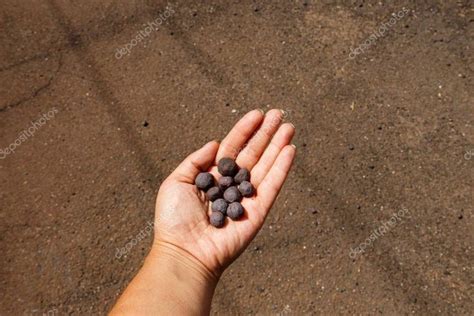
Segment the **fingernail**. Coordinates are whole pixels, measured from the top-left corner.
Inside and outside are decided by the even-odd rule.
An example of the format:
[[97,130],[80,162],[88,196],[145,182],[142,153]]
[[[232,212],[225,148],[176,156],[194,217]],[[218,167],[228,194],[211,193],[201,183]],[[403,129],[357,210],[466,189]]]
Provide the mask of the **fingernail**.
[[291,146],[295,149],[296,149],[296,145],[295,144],[291,144]]
[[293,123],[289,122],[288,123],[295,129],[296,129],[295,125]]
[[262,109],[258,109],[264,116],[265,113],[263,109]]

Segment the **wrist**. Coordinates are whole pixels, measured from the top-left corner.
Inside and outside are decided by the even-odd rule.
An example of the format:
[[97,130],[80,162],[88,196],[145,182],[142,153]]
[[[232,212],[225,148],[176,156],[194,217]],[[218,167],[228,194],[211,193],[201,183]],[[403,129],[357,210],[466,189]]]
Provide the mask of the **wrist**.
[[198,260],[184,250],[166,242],[155,242],[142,267],[136,276],[129,285],[111,312],[111,315],[200,315],[209,314],[213,294],[219,278],[212,273]]
[[221,275],[210,270],[199,260],[187,251],[171,243],[164,241],[156,241],[156,239],[147,257],[147,261],[151,262],[155,265],[162,265],[169,268],[176,267],[177,271],[172,272],[177,272],[184,273],[193,279],[202,283],[211,284],[217,284],[217,283]]
[[189,253],[181,248],[167,242],[160,241],[156,241],[147,257],[144,268],[148,270],[152,279],[158,280],[163,284],[168,284],[171,286],[165,288],[167,299],[176,302],[176,308],[173,312],[179,314],[209,314],[212,298],[219,279],[219,276],[210,271],[197,259]]

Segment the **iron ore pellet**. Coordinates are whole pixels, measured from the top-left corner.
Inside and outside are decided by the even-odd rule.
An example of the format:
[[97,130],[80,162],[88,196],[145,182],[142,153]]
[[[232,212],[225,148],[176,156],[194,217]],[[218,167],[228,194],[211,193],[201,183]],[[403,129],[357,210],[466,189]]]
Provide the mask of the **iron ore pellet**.
[[213,175],[208,172],[202,172],[200,173],[199,173],[195,180],[195,183],[198,188],[205,191],[210,188],[214,185],[214,179]]
[[244,168],[241,168],[234,177],[234,181],[239,184],[244,181],[250,181],[250,173],[248,169]]
[[207,190],[206,195],[210,201],[214,201],[222,197],[222,191],[218,186],[214,186]]
[[210,216],[210,222],[212,226],[219,228],[223,226],[225,222],[225,216],[223,213],[219,212],[212,212]]
[[238,219],[243,215],[244,211],[244,209],[240,202],[234,202],[230,204],[227,209],[227,216],[233,220],[237,220]]
[[232,177],[228,176],[223,176],[218,180],[218,184],[221,189],[221,190],[225,191],[228,188],[233,185],[234,181],[234,180]]
[[253,195],[254,191],[253,185],[249,182],[247,181],[243,181],[243,182],[239,184],[238,188],[243,197],[249,197]]
[[238,171],[238,167],[236,163],[232,158],[229,158],[225,157],[227,158],[222,158],[218,163],[218,170],[221,175],[226,176],[234,176]]
[[225,200],[230,203],[240,201],[242,197],[241,194],[236,186],[233,186],[224,191],[224,195],[223,195]]
[[211,208],[213,212],[219,212],[225,215],[228,207],[228,204],[224,199],[220,198],[213,202]]

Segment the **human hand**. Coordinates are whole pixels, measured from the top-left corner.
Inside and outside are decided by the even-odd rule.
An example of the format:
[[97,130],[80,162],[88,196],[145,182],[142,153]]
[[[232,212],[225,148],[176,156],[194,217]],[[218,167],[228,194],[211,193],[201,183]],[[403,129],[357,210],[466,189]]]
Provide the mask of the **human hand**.
[[[232,129],[220,145],[214,140],[186,158],[162,184],[158,194],[155,213],[155,237],[152,253],[159,255],[161,250],[180,252],[181,256],[189,256],[192,262],[197,264],[197,268],[217,279],[226,267],[242,253],[260,229],[287,176],[295,156],[295,147],[290,144],[295,131],[294,126],[288,122],[280,125],[285,112],[278,110],[271,110],[264,116],[263,111],[255,110],[246,114]],[[210,205],[203,192],[196,188],[194,181],[199,172],[210,171],[217,180],[221,176],[217,171],[217,162],[224,157],[235,158],[238,165],[251,171],[251,181],[257,191],[253,197],[243,199],[242,204],[245,209],[244,216],[236,222],[227,218],[223,228],[215,228],[209,224]]]
[[[186,158],[170,176],[162,183],[157,198],[155,214],[155,236],[152,248],[142,267],[113,308],[110,315],[153,315],[160,314],[199,315],[209,314],[213,294],[219,278],[224,269],[245,249],[260,229],[286,178],[295,156],[295,148],[290,143],[295,131],[293,125],[288,123],[280,125],[284,112],[277,110],[271,110],[264,116],[263,112],[255,110],[246,114],[233,128],[220,145],[214,140]],[[221,228],[212,227],[209,222],[210,206],[203,192],[193,184],[198,172],[209,171],[219,179],[216,164],[223,157],[236,158],[237,165],[251,170],[251,181],[257,191],[253,197],[243,199],[242,204],[245,209],[244,216],[237,221],[226,219],[226,224]]]

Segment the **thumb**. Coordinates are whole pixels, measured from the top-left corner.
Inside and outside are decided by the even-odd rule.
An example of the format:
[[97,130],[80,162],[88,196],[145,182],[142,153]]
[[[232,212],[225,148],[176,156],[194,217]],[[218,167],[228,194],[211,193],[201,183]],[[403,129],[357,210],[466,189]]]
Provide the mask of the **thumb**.
[[169,177],[178,181],[183,182],[194,183],[194,180],[199,173],[202,172],[207,171],[208,169],[214,161],[220,144],[216,141],[211,141],[198,150],[188,156],[173,172]]

